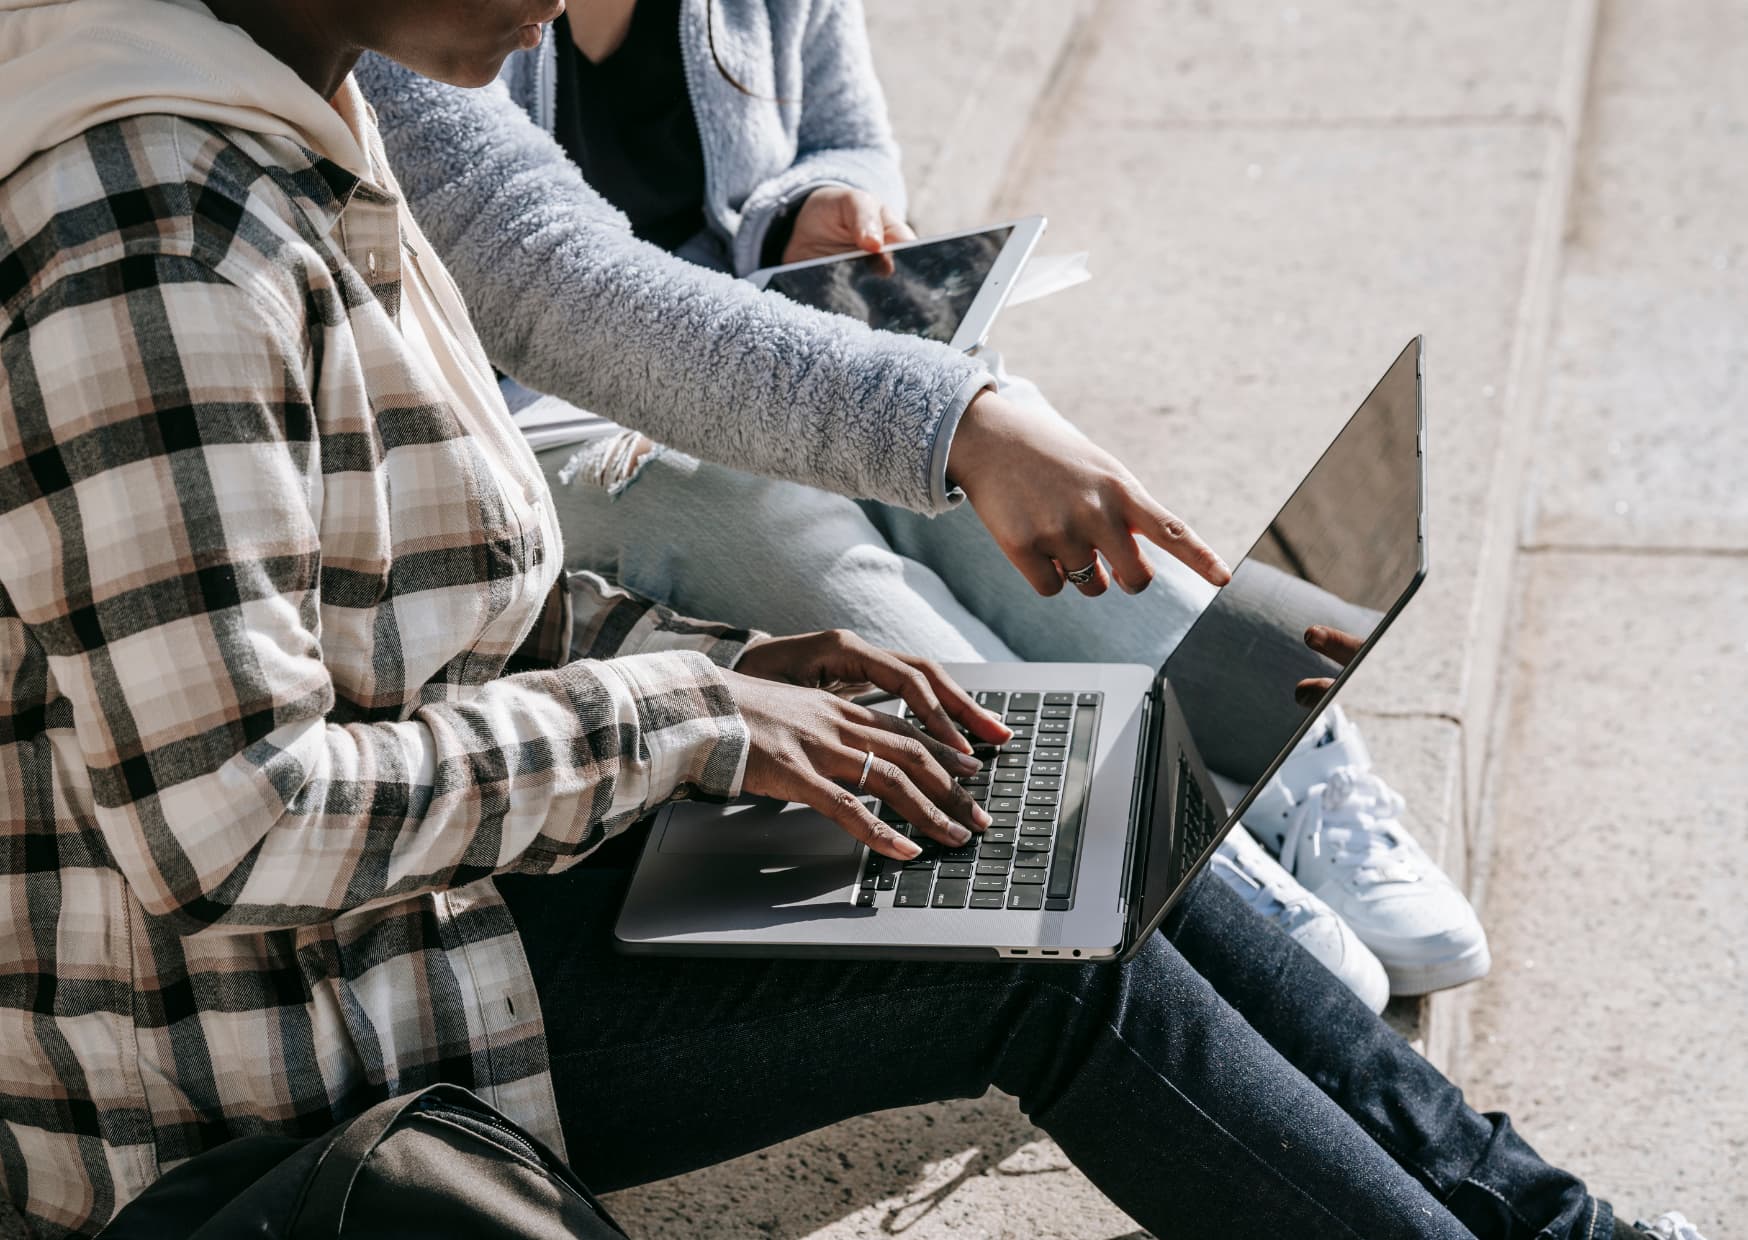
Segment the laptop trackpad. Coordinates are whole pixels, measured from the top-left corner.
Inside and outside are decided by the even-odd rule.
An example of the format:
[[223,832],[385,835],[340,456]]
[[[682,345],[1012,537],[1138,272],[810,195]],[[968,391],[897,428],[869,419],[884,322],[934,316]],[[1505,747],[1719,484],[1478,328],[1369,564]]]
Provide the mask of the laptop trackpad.
[[657,850],[661,853],[699,855],[760,855],[830,857],[852,854],[861,846],[835,824],[807,806],[760,798],[738,801],[730,805],[678,805],[668,819]]

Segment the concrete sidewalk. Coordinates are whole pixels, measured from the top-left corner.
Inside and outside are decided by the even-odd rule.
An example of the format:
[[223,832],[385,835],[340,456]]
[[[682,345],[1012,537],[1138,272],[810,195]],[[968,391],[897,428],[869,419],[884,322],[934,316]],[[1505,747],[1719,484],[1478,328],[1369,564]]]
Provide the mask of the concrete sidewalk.
[[[1413,827],[1458,878],[1485,878],[1497,973],[1480,987],[1397,1012],[1436,1060],[1630,1212],[1680,1206],[1719,1238],[1748,1223],[1739,1169],[1748,1161],[1748,1021],[1738,947],[1748,923],[1733,842],[1743,831],[1747,491],[1741,484],[1748,410],[1742,140],[1748,18],[1727,0],[1680,6],[1494,0],[1446,9],[1373,1],[1290,5],[874,0],[869,17],[924,227],[938,229],[1040,210],[1052,217],[1046,251],[1092,250],[1095,283],[1006,316],[997,344],[1071,415],[1229,555],[1239,553],[1408,336],[1427,333],[1433,576],[1350,696],[1384,773],[1410,797]],[[863,1118],[699,1174],[619,1195],[613,1204],[634,1233],[672,1237],[1114,1237],[1138,1234],[1002,1096]]]

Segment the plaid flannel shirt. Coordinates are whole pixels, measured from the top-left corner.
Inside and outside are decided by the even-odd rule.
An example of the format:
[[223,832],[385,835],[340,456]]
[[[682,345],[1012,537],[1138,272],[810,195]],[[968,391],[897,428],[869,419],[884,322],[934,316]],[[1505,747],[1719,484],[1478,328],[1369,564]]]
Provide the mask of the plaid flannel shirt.
[[[561,1149],[539,1012],[519,940],[488,876],[559,869],[669,796],[737,793],[747,734],[715,665],[733,662],[747,634],[685,621],[588,577],[555,595],[562,557],[549,497],[530,453],[493,453],[410,355],[398,318],[403,263],[435,260],[408,250],[398,197],[285,139],[152,115],[104,125],[37,157],[0,184],[0,1086],[0,1187],[41,1236],[90,1233],[167,1167],[229,1137],[263,1130],[312,1135],[381,1098],[443,1080],[474,1088]],[[582,635],[576,661],[554,659],[570,630]]]

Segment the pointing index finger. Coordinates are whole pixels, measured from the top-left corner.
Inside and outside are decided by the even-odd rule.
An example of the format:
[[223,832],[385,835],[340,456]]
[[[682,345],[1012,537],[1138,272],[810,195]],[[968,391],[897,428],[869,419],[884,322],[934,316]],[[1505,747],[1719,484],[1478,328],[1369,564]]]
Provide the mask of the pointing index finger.
[[1143,493],[1133,518],[1137,531],[1216,586],[1223,586],[1231,580],[1231,572],[1225,561],[1183,521]]

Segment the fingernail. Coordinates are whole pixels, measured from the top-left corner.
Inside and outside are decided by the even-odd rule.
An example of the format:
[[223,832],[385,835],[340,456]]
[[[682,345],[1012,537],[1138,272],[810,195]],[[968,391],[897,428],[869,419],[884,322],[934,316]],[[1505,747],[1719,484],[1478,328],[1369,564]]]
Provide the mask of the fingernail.
[[1220,584],[1224,584],[1230,581],[1232,573],[1229,567],[1223,559],[1216,558],[1215,564],[1217,575],[1224,579]]
[[963,845],[971,839],[971,832],[966,828],[957,824],[952,824],[949,833],[950,840],[956,845]]
[[956,765],[966,774],[974,774],[982,769],[982,763],[969,753],[956,753],[954,757]]
[[906,837],[899,837],[896,842],[902,858],[907,860],[914,858],[920,854],[922,848],[916,842]]
[[984,807],[980,805],[973,805],[973,819],[979,827],[986,828],[992,825],[993,819]]

